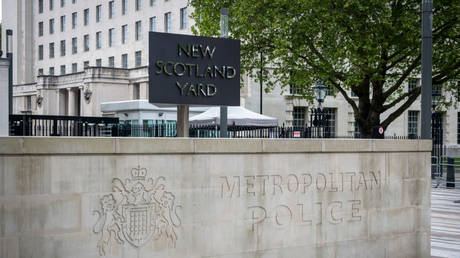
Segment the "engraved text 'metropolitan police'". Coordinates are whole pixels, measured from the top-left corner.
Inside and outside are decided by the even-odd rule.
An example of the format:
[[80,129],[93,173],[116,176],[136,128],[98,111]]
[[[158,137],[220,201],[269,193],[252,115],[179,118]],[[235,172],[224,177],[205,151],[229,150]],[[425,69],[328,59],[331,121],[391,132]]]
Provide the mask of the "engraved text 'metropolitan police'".
[[166,191],[164,183],[165,177],[151,178],[147,178],[147,169],[139,167],[131,169],[131,179],[126,179],[123,181],[118,178],[112,179],[112,193],[102,197],[100,201],[101,207],[101,211],[93,211],[98,215],[98,219],[93,228],[93,232],[101,235],[97,245],[100,255],[105,255],[105,250],[112,236],[120,244],[124,244],[125,240],[133,246],[137,248],[142,246],[152,239],[166,238],[172,247],[175,247],[177,238],[176,229],[180,226],[181,222],[177,212],[181,205],[175,205],[175,196],[170,192]]

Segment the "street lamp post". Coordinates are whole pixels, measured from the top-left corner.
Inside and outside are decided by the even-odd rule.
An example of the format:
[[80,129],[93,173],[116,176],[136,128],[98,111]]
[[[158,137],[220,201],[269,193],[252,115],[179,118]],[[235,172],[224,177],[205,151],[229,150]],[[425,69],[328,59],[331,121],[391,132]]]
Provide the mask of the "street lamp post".
[[8,91],[9,111],[10,116],[13,112],[13,50],[12,52],[13,44],[13,31],[11,30],[6,30],[7,39],[6,43],[7,53],[7,57],[9,61],[9,87]]
[[[327,91],[328,87],[323,84],[321,80],[320,79],[316,85],[312,87],[314,95],[315,98],[318,103],[318,108],[312,108],[311,110],[310,121],[313,121],[312,122],[311,126],[316,129],[316,136],[318,137],[329,137],[328,131],[326,130],[327,120],[328,119],[322,108],[322,102],[324,101]],[[321,136],[321,132],[323,132],[322,136]]]
[[[227,138],[228,120],[227,122],[228,112],[228,107],[226,106],[221,106],[220,109],[220,138]],[[220,21],[221,37],[224,38],[228,38],[228,8],[222,8],[220,11]]]

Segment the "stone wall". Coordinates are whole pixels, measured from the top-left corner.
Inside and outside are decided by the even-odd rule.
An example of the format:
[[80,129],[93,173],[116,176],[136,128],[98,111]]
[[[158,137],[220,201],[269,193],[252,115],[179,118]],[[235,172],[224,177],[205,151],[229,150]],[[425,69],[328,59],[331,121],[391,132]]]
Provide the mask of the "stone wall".
[[65,138],[34,138],[10,137],[0,139],[0,258],[28,257],[188,257],[430,257],[430,141],[354,140],[299,140],[241,139]]

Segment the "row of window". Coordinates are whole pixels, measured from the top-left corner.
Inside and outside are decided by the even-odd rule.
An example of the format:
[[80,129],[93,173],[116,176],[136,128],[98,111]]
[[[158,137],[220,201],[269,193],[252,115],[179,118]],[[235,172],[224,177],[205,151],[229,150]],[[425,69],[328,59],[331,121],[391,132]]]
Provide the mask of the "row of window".
[[[187,8],[185,7],[180,10],[180,29],[187,29]],[[164,32],[171,32],[171,12],[164,13]],[[96,8],[96,22],[100,22],[102,15],[102,5],[97,5]],[[66,16],[60,16],[60,31],[64,33],[66,26]],[[55,19],[49,19],[49,33],[50,35],[54,34],[55,30]],[[83,12],[84,17],[83,22],[84,26],[89,25],[89,9],[85,9]],[[72,15],[72,29],[76,29],[78,22],[78,15],[75,11]],[[38,23],[38,33],[39,37],[44,36],[44,22],[42,21]],[[109,19],[112,19],[114,17],[113,4],[114,0],[109,3]],[[156,22],[156,17],[151,17],[155,20],[152,22]],[[154,31],[157,29],[151,30]]]
[[[44,0],[38,0],[38,3],[39,13],[43,13],[44,7]],[[54,10],[55,2],[54,0],[49,0],[49,9],[50,11]],[[60,7],[62,8],[66,6],[66,0],[60,0]],[[77,0],[71,0],[73,5],[77,3]]]
[[[121,0],[121,4],[122,12],[123,15],[127,13],[128,7],[128,0]],[[142,7],[142,0],[134,0],[135,5],[135,9],[136,11],[140,11]],[[38,5],[39,13],[43,13],[44,9],[44,0],[38,0]],[[49,9],[50,11],[54,10],[55,2],[54,0],[49,0]],[[110,1],[109,4],[109,10],[114,10],[114,2],[116,1]],[[60,0],[60,7],[62,8],[66,6],[66,0]],[[150,2],[150,6],[154,6],[154,5],[156,1],[154,0],[147,0]],[[71,0],[72,4],[76,4],[78,0]],[[169,0],[164,0],[167,1]]]
[[[140,67],[142,63],[142,51],[136,51],[135,54],[135,67]],[[128,54],[122,54],[121,57],[121,67],[124,68],[128,68]],[[114,68],[115,66],[115,56],[110,56],[112,57],[108,57],[108,59],[107,66],[110,67]],[[76,63],[72,63],[71,68],[71,73],[75,73],[78,72],[78,64]],[[66,67],[66,65],[61,65],[60,68],[60,75],[63,75],[67,74]],[[95,66],[97,67],[101,67],[103,66],[102,61],[102,59],[96,59],[95,62]],[[53,67],[49,67],[48,74],[52,76],[56,75],[55,74],[55,68]],[[90,62],[86,60],[83,64],[83,67],[86,68],[90,66]],[[44,70],[39,68],[38,73],[40,75],[44,75]]]
[[[110,28],[108,31],[107,43],[108,47],[112,47],[115,43],[115,28]],[[138,20],[135,24],[135,40],[142,40],[142,22]],[[123,25],[121,28],[121,44],[126,44],[128,35],[128,25]],[[83,35],[83,51],[88,52],[90,49],[90,34]],[[95,34],[95,45],[96,49],[102,49],[102,32],[100,31]],[[72,46],[72,54],[78,54],[78,37],[73,37],[71,42]],[[60,40],[60,55],[65,57],[66,53],[66,40]],[[51,42],[49,45],[49,58],[55,58],[55,43]],[[150,31],[156,31],[156,17],[152,17],[149,19]],[[39,44],[38,49],[38,59],[43,61],[44,55],[44,46]]]

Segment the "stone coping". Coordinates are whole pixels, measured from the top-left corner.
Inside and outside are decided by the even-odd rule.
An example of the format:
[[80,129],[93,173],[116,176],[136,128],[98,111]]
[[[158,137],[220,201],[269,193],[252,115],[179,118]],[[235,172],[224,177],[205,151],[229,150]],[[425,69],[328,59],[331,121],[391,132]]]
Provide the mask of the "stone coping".
[[0,155],[35,154],[53,154],[57,155],[66,154],[166,154],[177,153],[188,154],[211,153],[333,153],[356,152],[431,152],[431,140],[393,140],[371,139],[243,139],[195,138],[111,138],[57,137],[0,137]]

